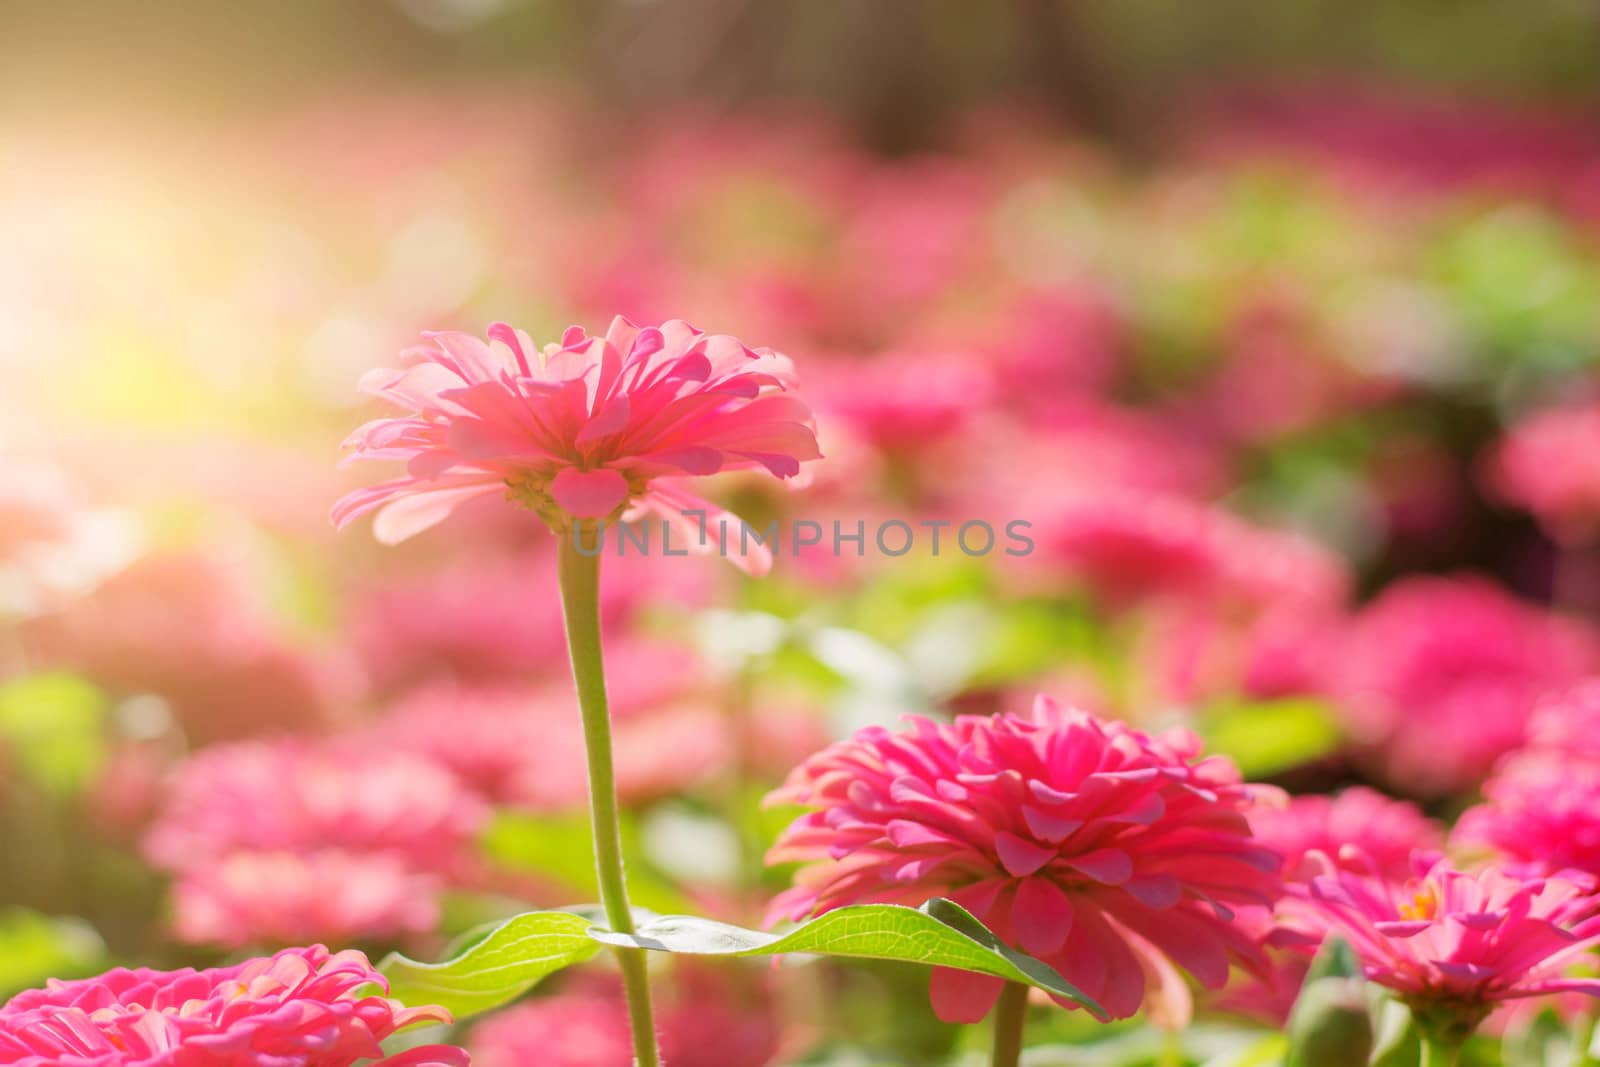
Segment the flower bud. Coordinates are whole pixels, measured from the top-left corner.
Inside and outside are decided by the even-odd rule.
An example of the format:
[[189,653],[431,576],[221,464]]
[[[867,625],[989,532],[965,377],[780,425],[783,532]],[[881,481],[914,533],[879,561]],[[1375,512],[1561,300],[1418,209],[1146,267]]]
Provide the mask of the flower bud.
[[1286,1067],[1355,1067],[1368,1063],[1374,1045],[1374,1030],[1362,982],[1356,979],[1332,977],[1313,981],[1303,989],[1293,1008],[1287,1030],[1290,1046]]

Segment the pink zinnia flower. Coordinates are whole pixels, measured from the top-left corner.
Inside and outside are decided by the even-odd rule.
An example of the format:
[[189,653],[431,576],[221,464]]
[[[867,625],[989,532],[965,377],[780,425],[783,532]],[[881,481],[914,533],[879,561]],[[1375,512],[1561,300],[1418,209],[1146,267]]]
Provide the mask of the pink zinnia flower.
[[[488,342],[455,331],[428,335],[434,346],[409,350],[402,369],[371,371],[361,387],[407,410],[408,415],[369,422],[348,439],[354,458],[405,461],[406,476],[349,494],[334,507],[333,520],[340,526],[375,509],[378,539],[392,544],[428,528],[466,501],[498,491],[539,513],[554,529],[565,530],[575,519],[613,519],[650,513],[695,531],[689,545],[698,545],[699,525],[684,518],[685,510],[719,511],[677,485],[673,478],[760,467],[784,479],[798,474],[801,462],[820,457],[807,406],[787,392],[795,380],[789,359],[769,349],[753,350],[730,336],[706,334],[677,319],[644,329],[619,316],[604,337],[591,337],[577,326],[540,353],[526,334],[500,323],[490,327]],[[769,556],[741,561],[757,571],[771,562]]]
[[145,853],[158,868],[181,871],[234,851],[311,851],[324,848],[395,855],[416,870],[446,872],[460,864],[489,814],[486,805],[440,765],[416,755],[334,743],[319,747],[297,740],[220,745],[200,752],[179,768],[162,811],[145,840]]
[[1256,837],[1283,856],[1286,879],[1302,878],[1306,859],[1311,853],[1322,853],[1343,869],[1402,880],[1410,872],[1413,851],[1436,853],[1443,843],[1442,829],[1411,803],[1395,800],[1366,787],[1353,787],[1333,796],[1309,795],[1293,797],[1284,808],[1259,807],[1249,817]]
[[181,873],[173,888],[174,933],[179,940],[234,949],[250,945],[276,945],[311,939],[345,942],[375,940],[389,942],[409,934],[421,934],[435,929],[440,915],[438,878],[412,869],[402,858],[382,853],[352,853],[334,848],[307,852],[232,852],[215,859],[202,858]]
[[1564,972],[1600,940],[1600,898],[1593,894],[1594,884],[1580,875],[1528,879],[1495,867],[1471,874],[1454,869],[1447,860],[1419,857],[1413,878],[1400,882],[1334,869],[1310,882],[1309,906],[1323,918],[1326,932],[1341,934],[1358,953],[1366,978],[1390,989],[1408,1004],[1425,1028],[1464,1038],[1500,1002],[1561,992],[1600,994],[1600,979],[1567,977]]
[[[1199,759],[1199,741],[1183,730],[1158,738],[1039,698],[1031,716],[962,716],[947,725],[916,717],[904,733],[871,727],[805,761],[770,800],[816,807],[781,834],[768,862],[809,861],[773,906],[773,914],[797,918],[859,902],[916,905],[941,894],[962,903],[1004,940],[1049,963],[1116,1018],[1131,1016],[1150,992],[1153,1006],[1180,1020],[1187,1013],[1188,995],[1174,964],[1214,989],[1227,979],[1230,959],[1259,966],[1263,960],[1255,941],[1231,921],[1234,907],[1270,904],[1278,890],[1278,856],[1252,840],[1247,817],[1256,795],[1226,759]],[[1002,987],[998,979],[936,969],[931,988],[934,1011],[946,1021],[976,1021],[986,1015]]]
[[1349,583],[1348,567],[1332,551],[1296,534],[1256,526],[1221,509],[1172,494],[1107,490],[1061,494],[1041,513],[1029,516],[1041,557],[1062,567],[1112,605],[1121,606],[1147,599],[1169,599],[1251,610],[1290,602],[1305,606],[1334,606],[1345,598]]
[[1575,869],[1600,877],[1600,761],[1546,749],[1535,749],[1510,756],[1483,787],[1485,802],[1466,811],[1458,822],[1452,839],[1463,844],[1489,847],[1533,873]]
[[470,1060],[461,1048],[433,1044],[386,1058],[379,1042],[413,1024],[451,1021],[441,1007],[406,1007],[386,997],[361,994],[371,984],[386,988],[383,977],[356,950],[332,954],[321,946],[288,950],[233,966],[203,971],[116,970],[83,981],[52,981],[45,989],[22,992],[0,1009],[0,1064],[22,1067],[340,1067],[371,1062],[371,1067],[464,1067]]
[[1352,733],[1393,783],[1417,794],[1438,794],[1473,785],[1489,772],[1497,758],[1520,744],[1537,700],[1548,690],[1569,687],[1600,665],[1600,638],[1591,628],[1523,603],[1484,579],[1419,576],[1396,581],[1357,615],[1344,642],[1333,686]]
[[996,393],[993,368],[969,353],[895,349],[863,359],[848,359],[825,369],[820,383],[811,391],[819,411],[847,427],[856,436],[878,449],[915,454],[929,445],[960,434],[971,417],[984,411]]
[[1506,501],[1530,510],[1554,537],[1572,543],[1583,543],[1600,533],[1600,402],[1583,406],[1560,407],[1534,413],[1515,426],[1488,457],[1485,474],[1496,492]]

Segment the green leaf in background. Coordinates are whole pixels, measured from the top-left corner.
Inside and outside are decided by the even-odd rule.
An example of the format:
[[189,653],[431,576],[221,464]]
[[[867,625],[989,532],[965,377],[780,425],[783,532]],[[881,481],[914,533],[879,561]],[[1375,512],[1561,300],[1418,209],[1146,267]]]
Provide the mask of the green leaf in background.
[[0,747],[12,753],[11,762],[40,785],[59,795],[70,795],[90,780],[100,767],[105,754],[102,730],[107,704],[103,694],[89,682],[74,675],[54,673],[31,675],[0,686]]
[[1230,756],[1246,777],[1262,777],[1272,775],[1330,754],[1341,744],[1342,734],[1332,713],[1323,703],[1311,699],[1292,698],[1282,700],[1225,707],[1210,712],[1201,720],[1200,729],[1210,752]]
[[482,936],[464,938],[470,945],[458,955],[439,963],[422,963],[394,953],[384,959],[378,968],[390,982],[390,996],[410,1005],[440,1004],[459,1020],[492,1009],[513,1000],[552,973],[591,958],[600,947],[588,934],[590,919],[572,912],[531,912],[514,917]]
[[21,908],[0,912],[0,1002],[24,989],[40,986],[51,977],[67,979],[93,974],[105,965],[105,947],[100,938],[87,924],[76,920],[48,917]]
[[[510,868],[542,876],[571,894],[570,900],[594,900],[599,895],[589,822],[586,815],[556,816],[537,816],[516,812],[500,812],[480,840],[490,858]],[[664,877],[644,864],[630,862],[628,872],[629,894],[633,904],[659,912],[687,911],[692,904]],[[637,823],[624,812],[621,830],[624,854],[634,858],[645,854]]]
[[693,916],[662,916],[642,922],[633,936],[599,928],[590,931],[592,937],[609,945],[695,955],[742,957],[793,953],[897,961],[965,970],[1027,984],[1071,1000],[1104,1019],[1104,1010],[1050,967],[1001,943],[971,914],[950,900],[936,899],[916,909],[894,905],[860,905],[833,910],[784,934],[756,931]]

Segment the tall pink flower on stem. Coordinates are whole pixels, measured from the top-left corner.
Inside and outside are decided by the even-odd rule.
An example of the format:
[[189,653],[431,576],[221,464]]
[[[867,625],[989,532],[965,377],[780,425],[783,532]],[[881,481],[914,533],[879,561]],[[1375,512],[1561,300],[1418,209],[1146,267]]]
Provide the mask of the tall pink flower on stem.
[[[378,419],[359,428],[346,442],[354,458],[405,462],[405,476],[348,494],[333,508],[337,526],[376,510],[375,533],[385,543],[397,542],[433,526],[468,500],[498,492],[536,512],[560,534],[576,520],[610,520],[652,513],[682,530],[686,512],[704,510],[711,525],[723,514],[674,480],[731,470],[763,468],[783,479],[799,474],[801,462],[820,457],[808,407],[788,391],[795,381],[789,358],[768,349],[753,349],[727,335],[709,335],[677,319],[644,329],[618,316],[603,337],[592,337],[576,325],[540,353],[527,334],[499,322],[490,327],[487,341],[455,331],[428,335],[434,346],[408,350],[401,368],[371,371],[361,388],[408,411],[405,416]],[[764,571],[770,555],[735,556],[751,570]],[[693,523],[689,547],[700,547],[700,523]]]
[[89,980],[52,981],[45,989],[23,992],[0,1008],[0,1064],[17,1067],[348,1067],[360,1063],[376,1067],[467,1067],[468,1055],[456,1046],[430,1045],[387,1057],[379,1043],[411,1024],[450,1022],[444,1009],[431,1006],[406,1008],[396,1001],[365,992],[368,986],[384,987],[384,979],[359,951],[334,953],[318,946],[288,950],[233,966],[203,971],[114,970]]
[[[1231,961],[1262,967],[1261,949],[1233,920],[1235,907],[1270,906],[1278,891],[1279,856],[1252,840],[1247,817],[1257,794],[1224,758],[1201,759],[1198,740],[1182,731],[1157,738],[1039,697],[1031,715],[962,716],[947,725],[915,717],[902,733],[873,726],[807,760],[769,800],[814,807],[779,836],[768,862],[804,862],[793,887],[773,902],[773,916],[797,918],[858,903],[920,904],[942,894],[964,905],[1005,941],[1049,963],[1116,1018],[1132,1016],[1144,1002],[1173,1022],[1185,1018],[1190,1004],[1179,966],[1213,989],[1225,983]],[[948,1022],[978,1022],[1001,999],[996,1039],[1017,1045],[1022,993],[994,978],[939,968],[932,976],[931,997],[935,1013]]]
[[[332,513],[337,526],[373,510],[378,539],[393,543],[429,527],[469,500],[497,492],[538,514],[559,537],[558,573],[569,652],[583,722],[598,883],[608,924],[619,933],[635,930],[623,872],[600,615],[599,552],[579,550],[586,528],[652,513],[684,534],[687,547],[710,548],[705,527],[720,526],[726,515],[677,484],[682,477],[739,469],[764,469],[783,479],[798,474],[802,462],[820,457],[808,407],[788,391],[795,379],[789,359],[768,349],[753,349],[726,335],[708,335],[679,320],[643,329],[619,316],[602,338],[571,326],[559,342],[538,350],[526,334],[500,323],[490,327],[487,341],[456,332],[431,335],[434,347],[411,350],[400,369],[373,371],[362,387],[400,406],[407,414],[366,424],[349,438],[354,457],[405,462],[406,475],[342,498]],[[618,949],[638,1067],[659,1065],[643,950]],[[735,560],[754,574],[771,565],[768,550],[738,535]]]
[[1565,973],[1578,958],[1600,942],[1600,903],[1593,880],[1577,874],[1528,879],[1497,867],[1469,873],[1455,869],[1447,860],[1419,855],[1413,878],[1399,882],[1332,868],[1309,883],[1309,905],[1325,921],[1325,932],[1343,935],[1358,955],[1366,978],[1393,991],[1411,1010],[1426,1044],[1424,1067],[1454,1064],[1461,1045],[1496,1006],[1508,1001],[1560,992],[1577,992],[1600,996],[1600,979],[1573,977]]

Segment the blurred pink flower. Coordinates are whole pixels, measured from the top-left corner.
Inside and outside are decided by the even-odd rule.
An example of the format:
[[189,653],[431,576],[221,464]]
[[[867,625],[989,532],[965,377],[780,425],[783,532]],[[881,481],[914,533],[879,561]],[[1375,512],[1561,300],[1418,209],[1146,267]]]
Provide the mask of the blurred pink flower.
[[145,839],[145,853],[152,863],[165,870],[183,871],[235,851],[312,851],[329,848],[396,856],[418,871],[447,872],[456,868],[489,815],[486,805],[442,766],[416,755],[346,742],[316,746],[298,739],[273,742],[248,742],[205,749],[178,768],[161,813]]
[[1582,406],[1560,407],[1537,412],[1515,425],[1490,454],[1485,465],[1486,478],[1500,497],[1533,513],[1554,538],[1574,544],[1589,543],[1600,531],[1600,402]]
[[359,951],[333,953],[318,947],[288,950],[233,966],[203,971],[114,970],[93,979],[51,982],[45,989],[22,992],[0,1009],[0,1063],[17,1067],[320,1067],[350,1067],[359,1062],[378,1067],[465,1067],[469,1061],[464,1049],[433,1044],[386,1058],[379,1042],[416,1023],[448,1022],[450,1017],[441,1007],[403,1007],[397,1001],[361,993],[368,985],[386,983]]
[[1041,513],[1029,515],[1041,560],[1066,570],[1111,605],[1124,606],[1147,599],[1168,599],[1210,604],[1225,609],[1258,609],[1269,605],[1336,606],[1345,598],[1349,584],[1348,566],[1332,551],[1298,535],[1251,524],[1218,507],[1163,493],[1108,490],[1060,493]]
[[[634,1061],[622,991],[613,979],[584,980],[552,996],[536,999],[489,1017],[474,1029],[471,1046],[475,1067],[632,1067]],[[745,981],[738,985],[709,978],[703,971],[678,966],[658,1005],[657,1030],[664,1062],[676,1067],[765,1067],[778,1052],[778,1025],[760,983]]]
[[[389,579],[353,596],[352,640],[376,690],[385,694],[440,680],[467,683],[525,682],[543,676],[565,679],[569,668],[559,599],[550,595],[548,569],[554,563],[541,552],[500,555],[470,553],[428,572]],[[651,700],[682,689],[695,674],[699,661],[681,646],[639,638],[629,633],[653,601],[691,607],[706,599],[704,568],[644,566],[643,558],[631,554],[616,558],[607,555],[601,581],[602,615],[607,625],[607,655],[614,663],[611,700],[616,707]]]
[[[374,743],[394,751],[415,753],[455,773],[460,781],[495,803],[538,811],[562,811],[582,807],[588,792],[581,720],[571,692],[560,688],[541,689],[506,685],[468,687],[442,684],[419,689],[399,702],[369,730]],[[617,790],[623,802],[637,803],[694,787],[730,767],[735,754],[728,722],[711,707],[693,699],[652,704],[625,700],[615,711],[614,736]]]
[[1546,695],[1536,706],[1530,718],[1527,733],[1527,748],[1552,751],[1600,761],[1600,678],[1590,678],[1566,689]]
[[1240,618],[1219,613],[1208,603],[1179,603],[1155,604],[1143,617],[1135,647],[1142,674],[1159,684],[1158,699],[1192,705],[1214,700],[1246,698],[1265,700],[1321,693],[1331,667],[1324,650],[1343,633],[1344,617],[1329,605],[1267,605],[1258,613]]
[[1307,876],[1306,857],[1313,852],[1322,853],[1341,869],[1403,880],[1412,870],[1412,852],[1437,853],[1444,840],[1442,828],[1412,804],[1390,798],[1366,787],[1352,787],[1334,796],[1306,795],[1292,797],[1285,807],[1258,806],[1249,817],[1256,838],[1282,855],[1286,880],[1299,880]]
[[[455,331],[429,335],[435,347],[411,349],[402,369],[370,372],[361,387],[410,412],[404,417],[379,419],[360,428],[346,441],[356,459],[405,461],[406,476],[349,494],[336,504],[332,519],[340,526],[378,509],[375,530],[380,541],[395,543],[434,525],[465,501],[496,492],[539,513],[554,529],[565,530],[572,519],[609,519],[653,513],[670,523],[685,523],[685,509],[717,510],[678,486],[673,478],[760,467],[785,479],[799,473],[801,462],[819,457],[809,409],[787,391],[795,382],[789,359],[768,349],[753,350],[727,335],[708,335],[678,320],[643,329],[619,317],[603,337],[591,337],[577,326],[540,353],[526,334],[499,323],[490,328],[488,342]],[[740,563],[760,572],[771,562],[754,552]]]
[[0,620],[51,609],[91,589],[108,574],[125,565],[138,541],[128,520],[114,513],[88,507],[79,489],[55,466],[0,452]]
[[[945,894],[972,911],[1004,940],[1049,963],[1117,1018],[1129,1017],[1147,999],[1170,1020],[1188,1016],[1188,992],[1174,966],[1183,967],[1210,989],[1224,984],[1231,959],[1259,968],[1265,962],[1255,941],[1231,922],[1234,907],[1270,904],[1278,891],[1276,854],[1251,840],[1247,817],[1256,795],[1224,758],[1200,760],[1198,739],[1182,731],[1156,739],[1118,722],[1103,721],[1040,696],[1031,716],[961,716],[948,725],[914,717],[904,733],[871,727],[807,760],[769,800],[815,807],[779,836],[768,862],[805,862],[793,887],[773,901],[772,916],[799,918],[851,904],[877,902],[916,905]],[[931,990],[935,1012],[946,1021],[974,1021],[986,1015],[1000,991],[1000,980],[945,969],[935,970]]]
[[1573,684],[1600,665],[1600,636],[1587,626],[1525,604],[1486,580],[1470,577],[1413,576],[1393,583],[1357,615],[1340,647],[1340,669],[1333,673],[1332,686],[1353,735],[1394,784],[1416,794],[1438,794],[1469,787],[1486,776],[1497,758],[1521,743],[1533,707],[1544,692]]
[[993,369],[977,355],[955,351],[894,350],[862,358],[844,358],[833,364],[821,364],[810,392],[813,404],[831,426],[837,421],[874,448],[896,452],[919,451],[938,441],[961,433],[970,417],[983,412],[996,394]]
[[353,688],[350,672],[334,659],[314,656],[293,643],[241,566],[219,556],[170,551],[141,559],[105,582],[94,594],[54,613],[31,620],[23,633],[29,647],[40,662],[81,672],[117,696],[153,694],[165,700],[191,740],[202,743],[264,733],[325,727],[334,715],[334,707]]
[[1458,844],[1488,847],[1533,873],[1576,869],[1600,877],[1600,761],[1550,749],[1532,749],[1509,756],[1483,787],[1484,802],[1466,811],[1457,823],[1452,838]]
[[336,849],[307,851],[234,851],[217,858],[200,858],[180,874],[173,888],[174,933],[179,940],[235,949],[251,945],[277,945],[310,938],[347,943],[358,940],[393,941],[405,935],[433,931],[439,919],[439,878],[413,870],[404,858],[385,853],[354,853]]
[[1447,860],[1419,857],[1412,879],[1396,882],[1332,868],[1309,883],[1309,906],[1323,919],[1325,932],[1343,935],[1360,958],[1366,978],[1391,990],[1412,1009],[1422,1026],[1460,1038],[1471,1032],[1495,1006],[1505,1001],[1562,992],[1600,993],[1600,979],[1567,977],[1564,972],[1600,941],[1600,903],[1591,880],[1579,881],[1563,876],[1529,879],[1493,867],[1472,874],[1454,869]]

